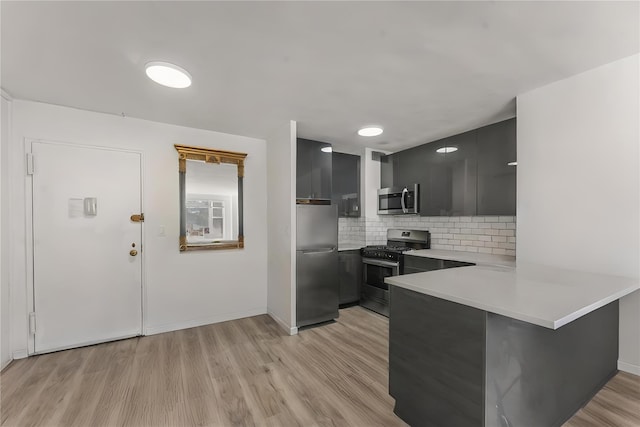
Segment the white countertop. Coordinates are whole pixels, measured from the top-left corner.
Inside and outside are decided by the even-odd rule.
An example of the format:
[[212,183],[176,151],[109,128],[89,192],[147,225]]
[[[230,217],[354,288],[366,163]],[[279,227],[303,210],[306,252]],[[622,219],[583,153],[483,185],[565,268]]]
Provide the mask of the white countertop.
[[[640,280],[629,278],[567,270],[544,266],[519,264],[517,268],[481,265],[454,268],[385,278],[385,282],[400,287],[548,328],[556,329],[632,292],[640,290]],[[463,260],[457,256],[455,260]]]
[[479,265],[496,266],[515,267],[516,259],[514,256],[486,254],[460,251],[429,249],[422,250],[413,250],[405,253],[405,255],[415,256],[439,259],[460,261],[473,263]]

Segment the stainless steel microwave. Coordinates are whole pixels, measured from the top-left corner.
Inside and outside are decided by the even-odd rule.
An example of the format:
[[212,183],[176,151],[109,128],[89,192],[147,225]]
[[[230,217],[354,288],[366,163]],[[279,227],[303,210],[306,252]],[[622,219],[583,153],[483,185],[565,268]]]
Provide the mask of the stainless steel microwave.
[[396,215],[409,214],[419,214],[419,184],[413,184],[406,187],[393,187],[380,189],[378,190],[377,205],[377,214],[392,214]]

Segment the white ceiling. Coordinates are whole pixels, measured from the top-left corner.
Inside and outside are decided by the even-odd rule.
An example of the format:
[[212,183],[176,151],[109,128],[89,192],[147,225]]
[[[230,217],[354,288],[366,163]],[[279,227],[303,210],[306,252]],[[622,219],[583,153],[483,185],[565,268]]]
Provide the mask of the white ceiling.
[[[265,138],[281,120],[298,120],[299,136],[346,145],[355,144],[393,151],[426,142],[515,116],[514,96],[540,86],[639,52],[639,2],[178,2],[0,2],[1,12],[1,86],[15,97],[248,136]],[[183,90],[164,88],[146,78],[143,64],[153,60],[173,62],[187,69],[195,79],[191,87]],[[356,135],[357,128],[366,124],[381,124],[386,130],[382,136],[367,139]]]

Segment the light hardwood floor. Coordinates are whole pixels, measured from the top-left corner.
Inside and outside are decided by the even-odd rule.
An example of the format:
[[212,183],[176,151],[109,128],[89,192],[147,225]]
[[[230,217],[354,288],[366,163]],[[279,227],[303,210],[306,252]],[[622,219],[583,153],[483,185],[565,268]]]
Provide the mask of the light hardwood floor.
[[[393,414],[393,400],[387,393],[388,320],[357,306],[342,310],[338,322],[302,331],[298,336],[288,336],[266,315],[147,337],[126,340],[28,358],[13,362],[0,376],[1,424],[9,426],[192,426],[199,425],[232,426],[407,426]],[[634,410],[640,403],[640,380],[632,375],[618,374],[589,405],[581,410],[566,426],[640,426],[640,415]]]

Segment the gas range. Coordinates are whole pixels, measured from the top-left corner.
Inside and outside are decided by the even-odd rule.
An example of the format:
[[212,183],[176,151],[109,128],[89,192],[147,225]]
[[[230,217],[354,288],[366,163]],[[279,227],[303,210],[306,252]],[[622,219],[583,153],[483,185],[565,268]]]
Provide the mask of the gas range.
[[387,245],[375,245],[367,246],[361,249],[361,256],[365,258],[382,259],[394,261],[401,261],[403,253],[413,250],[420,249],[430,249],[430,235],[429,231],[421,230],[388,229],[387,232]]
[[386,259],[394,261],[399,261],[402,253],[413,250],[413,248],[407,246],[385,245],[371,245],[365,247],[361,249],[361,257],[380,259]]
[[383,281],[387,277],[403,274],[403,254],[413,250],[430,248],[430,231],[418,230],[411,230],[389,229],[387,233],[387,244],[367,246],[361,249],[363,268],[363,280],[361,291],[360,305],[388,317],[389,307],[388,285]]

